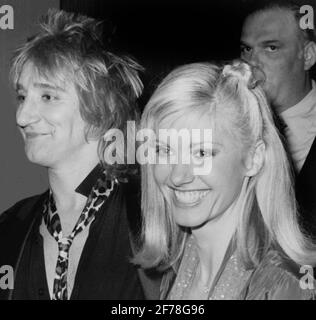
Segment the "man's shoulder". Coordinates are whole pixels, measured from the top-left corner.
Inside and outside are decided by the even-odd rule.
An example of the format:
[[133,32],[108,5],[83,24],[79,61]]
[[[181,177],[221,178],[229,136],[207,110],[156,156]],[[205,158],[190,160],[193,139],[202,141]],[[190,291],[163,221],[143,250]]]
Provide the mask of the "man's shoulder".
[[130,233],[132,240],[133,244],[137,247],[139,245],[138,242],[140,238],[141,226],[142,222],[141,217],[141,199],[140,180],[139,176],[129,176],[125,181],[125,182],[120,184],[124,195],[125,206],[126,210],[126,216]]
[[137,175],[128,175],[122,184],[124,187],[124,191],[135,196],[136,195],[140,195],[140,187],[141,181],[139,176]]
[[0,225],[12,219],[17,219],[22,221],[26,219],[36,208],[39,204],[43,202],[44,199],[47,192],[46,190],[46,192],[23,199],[19,201],[5,211],[0,214]]

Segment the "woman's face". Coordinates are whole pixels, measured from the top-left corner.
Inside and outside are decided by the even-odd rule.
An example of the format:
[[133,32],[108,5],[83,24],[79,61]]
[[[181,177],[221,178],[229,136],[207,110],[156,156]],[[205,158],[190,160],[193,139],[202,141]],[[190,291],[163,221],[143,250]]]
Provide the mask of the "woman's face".
[[[233,135],[227,133],[221,127],[220,121],[216,120],[216,126],[211,126],[210,116],[192,113],[192,114],[181,117],[171,124],[164,121],[158,129],[174,129],[178,130],[185,129],[190,132],[190,143],[179,142],[178,146],[162,136],[158,138],[157,155],[160,162],[154,165],[154,177],[170,206],[175,220],[179,225],[194,228],[202,226],[225,212],[235,201],[240,193],[246,172],[245,159],[239,143],[233,140]],[[212,163],[211,170],[205,171],[201,174],[197,169],[202,166],[208,167],[210,162]],[[192,133],[192,129],[201,129],[200,140],[196,138]],[[177,163],[171,164],[170,161],[166,164],[161,164],[161,160],[175,160],[178,156]],[[203,134],[204,129],[212,129],[212,136]],[[184,157],[191,159],[190,163],[183,161]]]

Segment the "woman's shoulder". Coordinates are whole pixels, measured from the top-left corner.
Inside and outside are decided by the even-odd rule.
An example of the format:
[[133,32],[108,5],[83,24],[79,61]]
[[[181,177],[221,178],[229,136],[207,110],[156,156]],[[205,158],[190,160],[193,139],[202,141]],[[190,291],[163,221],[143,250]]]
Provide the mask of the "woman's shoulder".
[[316,300],[316,284],[313,275],[313,268],[310,266],[301,266],[283,256],[277,250],[270,250],[265,256],[259,265],[254,271],[244,292],[244,299],[255,300],[306,300]]

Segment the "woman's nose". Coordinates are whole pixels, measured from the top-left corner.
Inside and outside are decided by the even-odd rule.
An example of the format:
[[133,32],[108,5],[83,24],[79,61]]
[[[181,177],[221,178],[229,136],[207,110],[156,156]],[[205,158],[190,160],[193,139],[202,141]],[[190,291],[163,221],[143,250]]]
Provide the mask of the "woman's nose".
[[187,184],[190,183],[194,180],[194,176],[192,168],[193,167],[189,164],[175,164],[172,169],[170,179],[174,186],[179,186],[183,184]]

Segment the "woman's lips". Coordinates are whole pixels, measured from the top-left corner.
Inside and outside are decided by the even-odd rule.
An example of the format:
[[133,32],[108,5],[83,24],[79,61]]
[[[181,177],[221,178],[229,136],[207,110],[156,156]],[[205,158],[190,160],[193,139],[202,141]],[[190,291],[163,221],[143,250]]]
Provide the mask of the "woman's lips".
[[176,201],[180,203],[180,204],[189,205],[194,205],[200,202],[210,191],[211,190],[203,190],[197,191],[199,190],[190,191],[186,191],[174,190],[175,197]]

